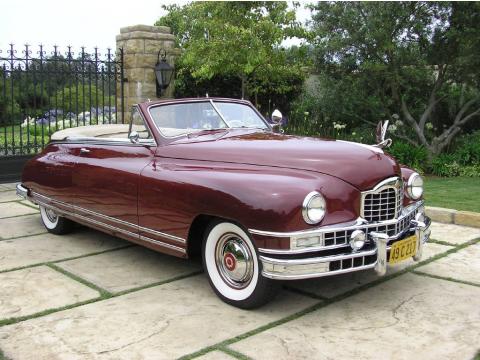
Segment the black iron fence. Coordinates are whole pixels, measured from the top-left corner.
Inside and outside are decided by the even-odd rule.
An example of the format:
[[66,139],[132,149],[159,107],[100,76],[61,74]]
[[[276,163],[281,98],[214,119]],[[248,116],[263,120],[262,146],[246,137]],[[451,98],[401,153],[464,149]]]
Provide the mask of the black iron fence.
[[54,46],[48,53],[42,45],[35,49],[28,45],[17,51],[12,43],[7,50],[0,49],[0,157],[19,156],[38,153],[48,142],[53,132],[66,128],[86,125],[124,122],[123,79],[123,49],[116,54],[109,49],[102,55],[96,47],[93,52],[87,52],[83,47],[76,54],[69,45],[63,52],[58,46]]

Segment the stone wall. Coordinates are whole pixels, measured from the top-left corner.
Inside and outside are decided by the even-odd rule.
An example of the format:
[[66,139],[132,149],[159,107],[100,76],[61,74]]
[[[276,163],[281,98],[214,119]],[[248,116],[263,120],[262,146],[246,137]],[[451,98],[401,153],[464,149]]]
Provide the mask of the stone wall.
[[[170,33],[170,28],[166,27],[141,25],[125,27],[120,29],[120,34],[116,36],[116,41],[117,53],[119,53],[119,49],[123,47],[124,59],[124,79],[126,79],[124,86],[125,121],[129,120],[132,105],[149,100],[153,100],[157,98],[156,91],[156,80],[154,70],[157,60],[157,55],[160,49],[165,49],[167,56],[167,61],[170,65],[174,65],[176,57],[180,55],[180,49],[175,48],[175,37]],[[163,93],[162,98],[172,98],[174,93],[174,84],[173,79],[170,85]],[[117,82],[117,103],[120,108],[121,98],[120,84]]]

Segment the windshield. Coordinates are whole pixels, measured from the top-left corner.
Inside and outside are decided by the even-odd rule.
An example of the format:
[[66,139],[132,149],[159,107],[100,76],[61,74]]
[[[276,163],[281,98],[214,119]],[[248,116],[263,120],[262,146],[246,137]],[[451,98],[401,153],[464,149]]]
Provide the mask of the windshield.
[[150,111],[152,118],[160,132],[167,137],[174,137],[200,131],[234,128],[251,128],[268,129],[268,126],[262,118],[249,106],[245,104],[216,101],[210,101],[163,105],[151,108]]

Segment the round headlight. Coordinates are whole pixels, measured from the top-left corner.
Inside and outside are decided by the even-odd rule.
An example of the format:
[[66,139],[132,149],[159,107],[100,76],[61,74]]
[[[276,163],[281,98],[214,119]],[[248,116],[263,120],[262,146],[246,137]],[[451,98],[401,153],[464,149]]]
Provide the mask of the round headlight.
[[306,223],[311,224],[316,224],[320,222],[324,218],[326,211],[326,203],[324,198],[319,192],[313,191],[306,196],[303,202],[302,209],[302,214],[304,219]]
[[422,196],[423,192],[423,180],[421,176],[417,173],[413,173],[409,178],[407,184],[407,193],[410,198],[414,200],[418,199]]

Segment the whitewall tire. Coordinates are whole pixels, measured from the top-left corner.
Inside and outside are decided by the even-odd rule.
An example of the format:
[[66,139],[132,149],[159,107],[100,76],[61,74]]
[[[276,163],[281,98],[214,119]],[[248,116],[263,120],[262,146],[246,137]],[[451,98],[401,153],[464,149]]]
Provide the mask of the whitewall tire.
[[246,232],[239,226],[230,222],[214,221],[207,229],[203,243],[202,250],[203,267],[208,276],[210,284],[218,296],[224,301],[232,305],[242,308],[254,308],[262,305],[269,301],[276,294],[277,282],[263,277],[261,273],[261,263],[258,258],[258,253],[252,241]]
[[43,224],[47,230],[52,233],[60,235],[61,234],[65,234],[71,231],[73,228],[74,223],[70,220],[60,216],[50,209],[43,207],[45,206],[40,206],[40,212]]

